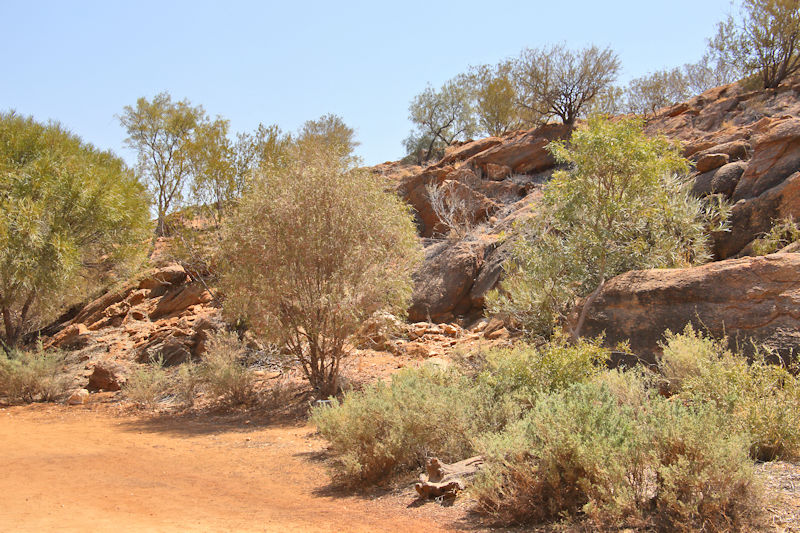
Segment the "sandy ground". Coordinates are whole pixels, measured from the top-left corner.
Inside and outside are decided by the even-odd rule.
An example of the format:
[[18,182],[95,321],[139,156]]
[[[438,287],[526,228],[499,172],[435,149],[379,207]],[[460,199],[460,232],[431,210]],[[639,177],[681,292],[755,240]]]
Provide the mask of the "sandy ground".
[[416,506],[411,492],[356,497],[331,487],[320,454],[324,447],[309,425],[252,420],[253,414],[195,418],[157,418],[125,412],[112,403],[81,406],[38,405],[0,408],[0,531],[263,531],[267,532],[452,531],[467,509],[444,508],[434,503]]

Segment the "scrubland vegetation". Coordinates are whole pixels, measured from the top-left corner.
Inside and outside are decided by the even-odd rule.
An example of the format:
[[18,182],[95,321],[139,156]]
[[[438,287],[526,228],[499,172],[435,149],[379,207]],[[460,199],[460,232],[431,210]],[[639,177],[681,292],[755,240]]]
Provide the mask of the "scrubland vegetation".
[[[124,109],[120,120],[140,158],[135,172],[110,153],[97,151],[60,127],[9,113],[0,115],[0,304],[4,325],[0,358],[0,392],[13,403],[62,399],[68,389],[62,352],[17,350],[24,336],[76,302],[85,286],[140,262],[148,235],[148,189],[157,218],[153,235],[177,237],[171,252],[195,280],[212,285],[233,330],[250,333],[297,363],[316,397],[331,400],[312,409],[311,420],[330,444],[335,479],[355,488],[417,471],[430,456],[453,462],[480,453],[487,463],[469,489],[479,513],[500,524],[576,521],[593,528],[641,527],[662,530],[727,530],[759,526],[760,494],[753,463],[800,456],[800,384],[794,367],[771,363],[773,355],[756,347],[748,358],[698,331],[666,332],[656,367],[608,368],[610,350],[598,339],[581,338],[582,326],[595,297],[611,277],[634,269],[691,266],[710,260],[709,233],[726,229],[729,205],[713,195],[700,199],[690,194],[689,163],[666,138],[645,136],[641,117],[609,119],[603,114],[622,110],[643,115],[720,83],[755,75],[770,89],[797,70],[798,2],[779,0],[744,0],[739,17],[723,22],[700,63],[635,79],[626,89],[614,86],[621,64],[612,49],[593,46],[574,51],[563,45],[521,52],[518,58],[479,67],[414,97],[409,110],[415,129],[405,143],[412,160],[422,162],[442,154],[451,143],[477,135],[502,135],[518,128],[558,120],[571,128],[571,138],[547,146],[560,168],[545,185],[538,214],[514,228],[512,252],[501,287],[487,298],[488,312],[503,318],[525,335],[515,346],[470,354],[471,365],[430,366],[399,371],[390,380],[340,394],[340,365],[350,352],[349,340],[367,318],[382,310],[402,316],[412,292],[412,275],[422,259],[411,211],[379,176],[358,167],[353,130],[334,114],[307,123],[294,135],[266,125],[230,140],[227,120],[209,118],[202,107],[161,94]],[[241,336],[221,331],[209,339],[204,357],[167,370],[160,359],[133,369],[122,391],[134,405],[151,408],[167,398],[190,407],[201,394],[217,406],[247,405],[258,392]],[[473,223],[449,190],[428,187],[435,211],[456,241],[468,234]],[[756,254],[770,253],[800,239],[798,226],[792,218],[775,222],[773,229],[752,245]],[[199,231],[184,219],[206,217],[212,221]],[[179,213],[186,195],[196,206]]]
[[758,523],[760,491],[753,474],[753,460],[794,459],[800,451],[798,378],[781,366],[766,364],[762,357],[751,361],[727,349],[723,343],[688,328],[682,334],[666,333],[663,354],[655,371],[640,367],[610,370],[605,365],[610,352],[594,340],[571,344],[563,334],[540,346],[525,344],[477,355],[484,361],[480,369],[428,367],[400,372],[387,384],[380,383],[347,395],[340,401],[313,409],[312,418],[336,455],[335,474],[342,482],[358,485],[385,480],[392,475],[419,469],[426,457],[436,456],[448,462],[483,453],[487,464],[469,491],[481,513],[501,523],[584,520],[597,526],[650,526],[662,529],[736,529]]

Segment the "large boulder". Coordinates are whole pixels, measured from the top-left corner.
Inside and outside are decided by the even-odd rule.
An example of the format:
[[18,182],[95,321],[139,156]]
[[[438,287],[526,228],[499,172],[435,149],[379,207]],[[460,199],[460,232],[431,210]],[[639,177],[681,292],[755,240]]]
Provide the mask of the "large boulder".
[[527,174],[540,172],[554,166],[555,161],[552,155],[546,148],[550,142],[568,137],[570,131],[568,127],[560,124],[549,124],[512,137],[501,144],[492,147],[471,157],[468,162],[480,169],[485,173],[493,173],[496,166],[502,166],[510,168],[512,172],[519,174]]
[[800,118],[790,118],[778,122],[770,127],[766,133],[757,138],[753,156],[749,163],[736,188],[733,196],[734,200],[746,199],[756,197],[773,187],[777,185],[787,177],[800,169]]
[[729,222],[730,230],[713,234],[715,256],[720,259],[728,258],[738,253],[748,244],[770,229],[774,221],[789,217],[800,218],[800,171],[784,180],[774,187],[766,191],[756,198],[745,200],[741,200],[733,206]]
[[411,306],[408,312],[408,317],[411,322],[427,321],[442,322],[452,321],[456,316],[469,312],[472,308],[470,292],[483,262],[484,254],[484,245],[476,241],[461,241],[454,243],[446,241],[429,245],[425,250],[425,260],[414,276],[414,287]]
[[[605,340],[610,345],[629,340],[632,351],[647,362],[654,362],[665,330],[681,332],[689,322],[697,329],[718,337],[728,336],[732,344],[744,347],[751,346],[750,341],[764,344],[779,351],[784,357],[793,354],[800,346],[800,254],[780,253],[766,256],[727,260],[691,268],[677,269],[658,269],[628,272],[609,280],[589,309],[582,336],[595,336],[605,332]],[[572,318],[574,324],[577,310]]]

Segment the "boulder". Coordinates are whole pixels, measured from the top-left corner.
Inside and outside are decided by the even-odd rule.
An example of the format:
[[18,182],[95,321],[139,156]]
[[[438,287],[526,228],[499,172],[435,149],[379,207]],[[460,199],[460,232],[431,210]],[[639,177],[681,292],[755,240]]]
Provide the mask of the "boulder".
[[483,263],[484,245],[478,242],[462,241],[456,243],[440,242],[428,246],[425,251],[425,260],[414,276],[414,287],[411,306],[408,312],[409,321],[416,322],[430,320],[436,322],[452,321],[455,316],[468,312],[472,307],[470,293],[475,279]]
[[178,314],[184,311],[191,306],[210,302],[213,298],[206,288],[199,284],[196,283],[178,287],[171,290],[161,297],[156,306],[149,314],[151,320],[174,314]]
[[84,324],[70,324],[53,337],[47,347],[56,347],[67,350],[76,350],[84,348],[91,342],[92,338],[90,331]]
[[797,172],[772,188],[753,199],[741,200],[733,206],[729,220],[730,230],[713,234],[715,256],[720,259],[728,258],[738,253],[750,242],[770,229],[774,220],[778,220],[792,216],[796,219],[800,218],[800,172]]
[[692,192],[698,196],[703,196],[711,194],[723,194],[726,198],[730,198],[748,164],[742,161],[729,163],[717,169],[706,172],[696,177],[693,185]]
[[[605,341],[610,347],[622,341],[630,341],[632,351],[647,362],[654,363],[665,329],[680,333],[689,322],[697,329],[718,337],[728,336],[732,344],[747,348],[751,340],[769,346],[786,357],[800,349],[800,314],[796,311],[800,305],[800,254],[783,253],[766,256],[727,260],[685,269],[658,269],[628,272],[610,280],[600,292],[589,310],[582,335],[592,337],[605,332]],[[576,309],[571,318],[574,325],[578,313]]]
[[566,138],[571,131],[567,126],[560,124],[548,124],[516,136],[510,137],[502,143],[475,155],[467,160],[474,166],[483,169],[484,173],[488,173],[489,164],[509,167],[514,173],[525,174],[539,172],[555,165],[555,160],[546,147],[552,141]]
[[733,195],[733,200],[747,199],[757,197],[766,191],[776,186],[789,176],[800,169],[800,118],[788,118],[772,125],[767,132],[757,138],[753,156],[737,185]]
[[730,158],[727,154],[717,153],[713,153],[702,156],[698,159],[695,165],[697,172],[704,173],[716,169],[728,163]]
[[90,391],[117,391],[121,389],[121,385],[125,383],[124,372],[124,368],[112,361],[102,361],[94,364],[86,388]]
[[82,405],[88,403],[89,397],[89,391],[85,389],[79,389],[70,395],[67,400],[67,405]]

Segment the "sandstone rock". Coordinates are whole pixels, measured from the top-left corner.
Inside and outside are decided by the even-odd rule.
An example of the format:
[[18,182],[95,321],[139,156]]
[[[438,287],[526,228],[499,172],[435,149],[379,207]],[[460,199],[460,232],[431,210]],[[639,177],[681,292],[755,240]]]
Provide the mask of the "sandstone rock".
[[159,300],[154,310],[149,315],[151,320],[181,312],[193,305],[210,302],[212,298],[208,291],[200,284],[189,284],[191,285],[182,286],[169,291]]
[[511,175],[512,170],[509,166],[505,165],[500,165],[492,163],[487,163],[485,166],[485,175],[487,179],[495,181],[500,181]]
[[503,143],[488,149],[472,157],[467,161],[487,172],[488,164],[507,166],[515,173],[524,174],[538,172],[554,166],[555,160],[546,148],[547,144],[555,140],[565,138],[569,133],[569,128],[560,124],[548,124],[508,139]]
[[478,242],[461,241],[456,243],[442,242],[427,247],[425,251],[425,261],[414,276],[414,288],[411,307],[408,312],[409,320],[415,322],[430,320],[436,322],[451,322],[455,315],[463,314],[473,308],[469,295],[476,276],[483,262],[483,245]]
[[149,271],[138,284],[139,289],[152,289],[163,286],[175,286],[184,284],[187,280],[187,274],[184,268],[177,264],[171,264],[160,268]]
[[502,143],[503,139],[496,137],[490,137],[474,141],[455,147],[448,147],[444,156],[440,162],[434,166],[442,166],[449,165],[453,163],[465,160],[474,155],[482,152],[492,147]]
[[124,377],[124,369],[118,364],[112,361],[102,361],[94,364],[86,388],[91,391],[117,391],[121,389],[121,385],[126,381]]
[[88,328],[83,324],[70,324],[56,335],[52,339],[47,347],[58,347],[67,350],[76,350],[86,347],[92,341],[92,337]]
[[89,399],[89,391],[85,389],[79,389],[71,394],[67,400],[67,405],[82,405],[87,403]]
[[757,198],[739,201],[733,206],[729,220],[730,226],[730,231],[714,233],[714,255],[720,259],[729,258],[740,251],[753,240],[770,229],[773,221],[788,217],[800,218],[800,171],[789,177],[776,186],[763,193]]
[[[613,345],[629,339],[632,351],[650,363],[654,362],[665,329],[678,333],[690,322],[698,329],[719,337],[727,335],[733,342],[747,348],[749,341],[765,344],[786,355],[800,348],[800,316],[797,312],[800,301],[800,254],[787,253],[759,257],[727,260],[686,269],[659,269],[628,272],[610,280],[600,292],[588,313],[583,335],[589,337],[605,332],[607,345]],[[578,311],[572,314],[573,325]]]
[[713,153],[702,156],[698,159],[695,166],[698,172],[703,173],[716,169],[728,163],[730,158],[727,154]]
[[726,198],[730,198],[747,166],[746,162],[739,161],[727,164],[715,170],[707,172],[696,177],[693,185],[692,192],[698,196],[703,196],[711,194],[723,194]]
[[777,123],[765,134],[757,138],[753,156],[739,182],[733,196],[734,200],[753,198],[776,186],[788,176],[800,169],[800,118],[790,118]]

